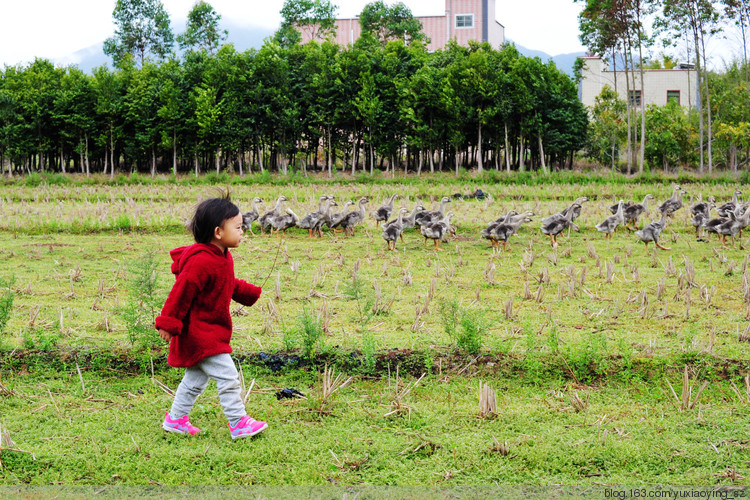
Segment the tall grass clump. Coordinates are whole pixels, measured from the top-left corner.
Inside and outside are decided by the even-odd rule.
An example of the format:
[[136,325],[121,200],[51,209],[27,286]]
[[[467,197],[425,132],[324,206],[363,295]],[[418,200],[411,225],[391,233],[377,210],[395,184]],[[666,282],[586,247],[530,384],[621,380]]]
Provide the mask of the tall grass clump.
[[483,311],[472,309],[462,307],[458,300],[454,299],[453,300],[442,302],[440,306],[440,314],[445,333],[456,344],[457,348],[469,354],[475,355],[479,353],[483,345],[483,339],[488,328]]
[[284,344],[286,349],[290,351],[297,348],[300,348],[304,357],[308,359],[312,359],[321,347],[324,333],[321,319],[315,313],[303,308],[301,313],[298,315],[296,323],[290,328],[284,330]]
[[123,317],[131,344],[134,348],[147,350],[155,346],[162,345],[163,342],[154,326],[156,317],[164,302],[165,296],[158,285],[159,274],[157,270],[158,264],[153,253],[149,252],[139,259],[130,264],[128,270],[129,277],[128,288],[128,301],[122,312]]
[[12,287],[14,280],[12,277],[11,279],[7,280],[0,279],[0,335],[4,334],[11,316],[14,299],[14,294]]

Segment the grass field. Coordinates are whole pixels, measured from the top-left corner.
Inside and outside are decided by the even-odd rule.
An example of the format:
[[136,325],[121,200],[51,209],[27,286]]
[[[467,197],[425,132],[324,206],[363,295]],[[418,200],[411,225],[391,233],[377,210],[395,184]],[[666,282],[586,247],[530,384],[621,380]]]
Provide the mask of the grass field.
[[[512,184],[439,177],[373,183],[334,181],[232,185],[233,199],[244,209],[255,195],[269,202],[283,193],[300,216],[315,207],[321,194],[334,194],[338,200],[370,196],[369,212],[396,191],[396,208],[422,200],[428,208],[442,196],[482,188],[491,198],[451,202],[457,234],[435,252],[413,231],[390,253],[371,219],[352,238],[330,235],[313,240],[293,229],[283,238],[249,235],[234,253],[237,276],[264,286],[264,295],[253,308],[234,307],[234,347],[249,389],[248,411],[270,423],[270,430],[249,442],[231,443],[214,390],[209,388],[190,418],[206,432],[192,440],[162,434],[158,424],[171,399],[154,380],[174,389],[182,373],[164,366],[165,351],[126,322],[126,310],[134,304],[133,281],[153,260],[155,284],[141,311],[148,318],[150,304],[160,304],[172,283],[168,250],[192,242],[182,226],[197,201],[212,194],[210,186],[181,183],[0,185],[0,292],[13,295],[13,309],[1,339],[0,424],[15,445],[0,444],[1,484],[621,484],[625,483],[746,484],[749,466],[750,427],[748,423],[750,283],[747,252],[741,248],[696,241],[687,208],[698,194],[728,201],[739,184],[715,182],[686,184],[685,205],[662,236],[672,251],[646,250],[629,231],[619,228],[610,242],[593,229],[617,199],[641,201],[647,192],[657,197],[644,221],[656,220],[656,206],[671,194],[670,184],[609,182]],[[484,225],[511,209],[535,211],[536,216],[511,239],[511,251],[495,254],[479,234]],[[563,238],[556,251],[539,231],[539,219],[563,208],[578,196],[589,196],[578,223],[582,231]],[[327,362],[352,382],[329,398],[323,398],[320,374]],[[497,392],[497,415],[479,415],[479,382],[487,383]],[[284,387],[298,387],[309,399],[278,402],[272,393]]]

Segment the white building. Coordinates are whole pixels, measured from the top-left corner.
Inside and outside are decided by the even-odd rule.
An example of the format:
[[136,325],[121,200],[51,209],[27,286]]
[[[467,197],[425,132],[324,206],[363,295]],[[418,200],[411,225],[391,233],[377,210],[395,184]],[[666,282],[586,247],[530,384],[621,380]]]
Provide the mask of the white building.
[[[641,78],[639,69],[635,71],[635,89],[633,89],[631,72],[627,72],[631,79],[631,104],[638,106],[645,102],[646,106],[654,104],[662,106],[672,99],[684,107],[697,107],[698,100],[696,71],[689,65],[680,65],[674,69],[644,69],[644,86],[645,99],[641,99]],[[584,65],[582,72],[582,78],[579,88],[579,96],[583,104],[589,107],[594,107],[595,99],[601,92],[605,84],[616,90],[623,101],[628,98],[627,91],[626,72],[621,70],[614,71],[609,70],[605,62],[599,57],[583,57]]]

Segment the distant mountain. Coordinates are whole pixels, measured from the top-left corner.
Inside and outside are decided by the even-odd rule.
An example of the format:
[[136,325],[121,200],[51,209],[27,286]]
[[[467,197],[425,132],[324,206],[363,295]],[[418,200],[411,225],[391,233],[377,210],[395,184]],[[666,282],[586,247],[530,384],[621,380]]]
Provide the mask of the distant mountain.
[[[259,27],[251,27],[227,23],[222,23],[222,27],[228,31],[228,36],[225,43],[232,43],[238,52],[242,52],[254,48],[258,49],[262,46],[265,39],[273,35],[275,31]],[[94,45],[84,48],[66,57],[54,59],[54,63],[61,66],[76,65],[80,69],[86,73],[91,73],[93,69],[106,63],[112,68],[112,59],[103,53],[103,41]],[[174,33],[180,33],[184,31],[184,26],[174,27]]]
[[521,54],[527,57],[539,57],[545,64],[548,60],[552,59],[558,69],[559,69],[573,78],[573,69],[575,61],[578,57],[583,57],[587,54],[584,52],[577,52],[552,56],[544,52],[527,48],[517,44],[515,44],[516,47]]

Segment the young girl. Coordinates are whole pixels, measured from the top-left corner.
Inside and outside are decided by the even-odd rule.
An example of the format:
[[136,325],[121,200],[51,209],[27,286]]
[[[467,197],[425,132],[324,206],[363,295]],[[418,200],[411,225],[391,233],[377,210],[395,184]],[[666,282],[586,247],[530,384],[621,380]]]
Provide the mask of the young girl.
[[221,198],[212,198],[200,203],[189,226],[196,243],[190,246],[177,248],[170,252],[173,261],[171,269],[176,276],[176,281],[155,324],[162,339],[170,342],[168,360],[169,366],[185,368],[185,374],[176,392],[173,404],[162,424],[163,429],[170,432],[193,435],[201,431],[190,423],[188,415],[198,397],[205,389],[210,379],[216,380],[220,402],[228,421],[232,439],[254,436],[267,428],[267,423],[249,418],[240,395],[241,390],[238,373],[230,354],[233,350],[230,346],[232,327],[230,312],[230,299],[250,307],[261,295],[261,288],[234,277],[233,259],[228,249],[238,247],[242,238],[242,216],[237,206],[231,202],[228,193]]

